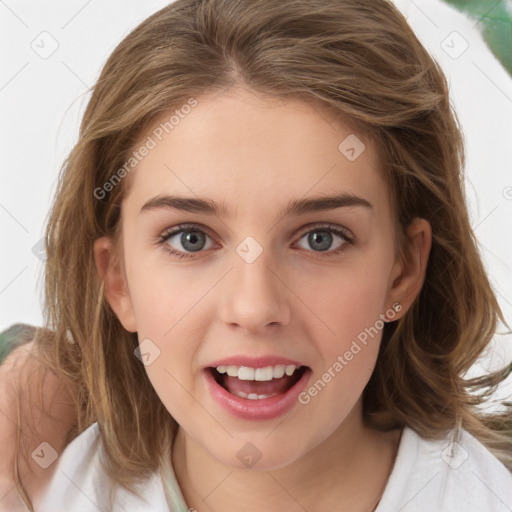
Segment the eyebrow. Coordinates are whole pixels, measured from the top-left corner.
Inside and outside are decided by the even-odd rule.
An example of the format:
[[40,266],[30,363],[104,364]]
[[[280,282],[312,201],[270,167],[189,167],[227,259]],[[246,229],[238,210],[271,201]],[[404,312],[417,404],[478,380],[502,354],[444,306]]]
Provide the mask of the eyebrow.
[[[148,200],[141,208],[140,213],[157,210],[171,210],[184,211],[192,213],[202,213],[219,217],[228,218],[231,216],[228,206],[225,202],[217,203],[209,199],[184,197],[172,195],[158,195]],[[350,207],[357,206],[367,208],[373,212],[373,205],[367,200],[351,193],[340,193],[332,196],[317,196],[299,199],[291,200],[280,213],[279,218],[290,216],[296,216],[314,212],[325,211],[345,207]]]

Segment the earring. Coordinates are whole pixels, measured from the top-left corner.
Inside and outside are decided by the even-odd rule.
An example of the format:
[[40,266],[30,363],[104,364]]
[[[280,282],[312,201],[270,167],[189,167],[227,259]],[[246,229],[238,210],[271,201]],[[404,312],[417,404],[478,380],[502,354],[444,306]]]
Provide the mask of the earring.
[[402,306],[399,302],[395,302],[390,309],[387,310],[385,317],[385,322],[390,322],[394,321],[394,316],[395,318],[396,314],[402,310]]

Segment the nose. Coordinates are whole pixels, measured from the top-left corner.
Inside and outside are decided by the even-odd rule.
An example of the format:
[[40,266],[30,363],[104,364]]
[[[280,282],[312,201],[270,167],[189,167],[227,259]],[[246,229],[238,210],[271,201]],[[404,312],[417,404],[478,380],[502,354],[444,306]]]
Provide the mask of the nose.
[[268,257],[264,250],[255,260],[249,263],[236,254],[233,260],[233,267],[223,285],[220,312],[221,319],[226,325],[237,326],[253,333],[264,333],[288,324],[291,316],[289,302],[291,295],[284,277]]

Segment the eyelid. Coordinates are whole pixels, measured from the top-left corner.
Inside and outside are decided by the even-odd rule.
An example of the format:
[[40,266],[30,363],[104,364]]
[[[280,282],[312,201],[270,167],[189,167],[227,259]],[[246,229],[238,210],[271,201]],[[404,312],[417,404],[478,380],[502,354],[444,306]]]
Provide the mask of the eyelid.
[[158,240],[164,240],[170,237],[171,235],[176,234],[182,231],[198,229],[196,230],[201,231],[208,235],[210,238],[215,239],[216,237],[212,235],[212,231],[207,227],[203,225],[194,223],[183,223],[166,229],[160,234],[157,237]]
[[321,223],[311,223],[303,227],[300,231],[300,235],[299,239],[309,232],[316,230],[327,229],[335,232],[337,231],[341,233],[345,237],[347,241],[353,242],[355,238],[352,232],[347,228],[343,226],[330,223]]

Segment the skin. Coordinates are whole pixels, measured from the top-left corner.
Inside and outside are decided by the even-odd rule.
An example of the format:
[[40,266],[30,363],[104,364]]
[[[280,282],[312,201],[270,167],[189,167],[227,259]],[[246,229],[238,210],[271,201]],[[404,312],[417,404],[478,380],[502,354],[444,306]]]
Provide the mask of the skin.
[[[152,384],[168,410],[180,425],[171,458],[187,505],[202,511],[239,510],[343,510],[360,511],[373,510],[388,480],[401,431],[381,433],[363,426],[361,396],[375,365],[380,339],[380,333],[307,405],[296,404],[289,415],[266,421],[249,421],[229,415],[210,396],[203,378],[203,368],[213,361],[236,354],[260,356],[270,354],[292,358],[311,368],[310,383],[318,379],[350,346],[359,333],[371,325],[397,301],[404,307],[394,320],[404,314],[422,287],[431,243],[431,227],[425,219],[414,219],[407,231],[409,246],[405,263],[398,262],[392,241],[394,218],[374,147],[366,140],[366,150],[352,163],[337,148],[350,132],[342,123],[329,121],[305,103],[271,101],[239,87],[201,98],[191,113],[141,161],[131,177],[130,189],[122,204],[122,258],[113,260],[111,239],[99,238],[94,245],[98,268],[105,280],[107,298],[125,328],[143,340],[148,338],[160,349],[160,356],[145,368]],[[336,191],[350,192],[369,200],[374,210],[354,206],[280,219],[277,214],[291,199],[330,194]],[[146,201],[160,193],[206,198],[225,203],[233,214],[228,218],[164,209],[139,212]],[[306,235],[320,222],[348,228],[356,240],[333,258],[311,246]],[[159,246],[154,239],[181,223],[198,223],[208,237],[199,253],[183,247],[178,234]],[[250,265],[236,253],[236,247],[249,235],[264,249],[261,255]],[[263,454],[259,462],[249,471],[236,455],[250,441]],[[182,260],[166,252],[165,245],[192,257]],[[345,240],[333,235],[330,252]]]
[[[19,465],[19,472],[23,485],[35,504],[37,504],[54,473],[57,464],[53,464],[46,468],[41,467],[30,454],[44,442],[48,442],[59,454],[64,450],[66,433],[76,419],[71,397],[56,375],[44,369],[38,361],[29,357],[38,348],[31,342],[21,346],[12,352],[0,367],[0,434],[3,441],[2,454],[0,458],[0,510],[8,510],[14,512],[27,510],[15,488],[15,481],[12,468],[14,459],[16,443],[16,430],[20,427],[21,443]],[[19,389],[23,389],[20,415],[22,421],[18,423],[15,401]]]
[[[374,369],[381,335],[375,336],[308,405],[296,404],[288,415],[273,420],[249,421],[231,416],[218,406],[205,387],[202,369],[214,360],[236,354],[257,356],[271,354],[292,358],[311,368],[310,384],[317,380],[347,350],[360,332],[369,327],[398,300],[403,308],[393,319],[403,316],[422,288],[431,242],[431,227],[425,219],[415,219],[407,229],[408,249],[405,262],[398,262],[392,242],[394,218],[374,147],[365,139],[366,150],[352,163],[337,148],[351,132],[342,123],[330,121],[303,102],[274,102],[239,87],[199,99],[198,105],[145,157],[131,174],[129,191],[122,204],[122,255],[117,261],[110,238],[100,237],[94,244],[96,263],[110,303],[124,327],[157,346],[161,354],[145,369],[162,402],[180,426],[173,448],[172,462],[187,505],[203,512],[236,509],[242,511],[312,510],[373,511],[387,482],[397,450],[400,431],[381,433],[363,426],[361,394]],[[353,193],[370,201],[374,210],[355,206],[283,218],[277,214],[290,200],[306,196],[331,195],[335,191]],[[161,209],[139,213],[144,202],[160,193],[206,198],[225,203],[233,214],[228,218]],[[159,245],[155,240],[170,228],[183,223],[198,223],[207,236],[205,248],[185,260],[169,254],[164,247],[187,253],[176,236]],[[332,258],[326,255],[347,241],[333,233],[329,250],[322,252],[309,244],[307,235],[321,222],[348,229],[355,240]],[[249,265],[235,249],[249,235],[264,249],[260,256]],[[249,441],[261,452],[261,458],[252,469],[247,469],[236,454]]]

